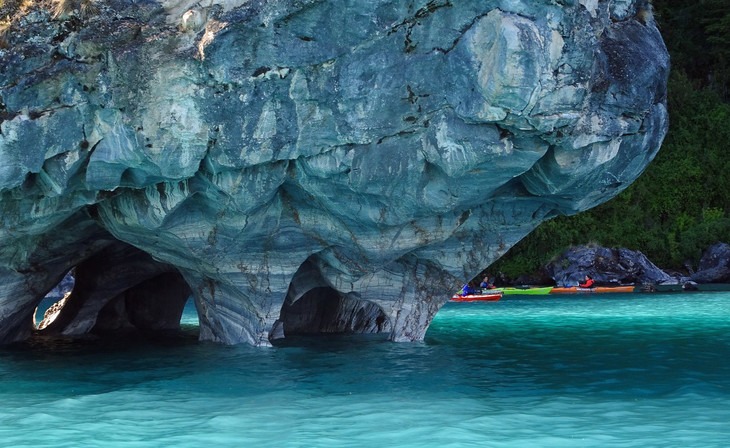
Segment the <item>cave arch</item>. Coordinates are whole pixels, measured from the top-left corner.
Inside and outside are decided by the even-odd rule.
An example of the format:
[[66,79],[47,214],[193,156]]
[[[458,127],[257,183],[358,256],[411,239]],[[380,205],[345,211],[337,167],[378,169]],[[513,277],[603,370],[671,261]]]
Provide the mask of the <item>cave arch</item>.
[[287,300],[282,307],[279,320],[283,327],[284,337],[296,335],[331,334],[337,333],[344,334],[366,334],[391,332],[391,321],[381,307],[374,303],[357,298],[355,294],[342,294],[330,287],[320,286],[311,289],[302,295],[298,300],[292,301]]
[[115,241],[74,267],[74,288],[60,300],[50,307],[43,320],[36,327],[35,333],[42,336],[81,336],[89,333],[98,334],[107,334],[133,330],[147,332],[166,332],[179,330],[182,313],[191,294],[189,286],[177,269],[170,265],[156,261],[146,252],[121,241]]

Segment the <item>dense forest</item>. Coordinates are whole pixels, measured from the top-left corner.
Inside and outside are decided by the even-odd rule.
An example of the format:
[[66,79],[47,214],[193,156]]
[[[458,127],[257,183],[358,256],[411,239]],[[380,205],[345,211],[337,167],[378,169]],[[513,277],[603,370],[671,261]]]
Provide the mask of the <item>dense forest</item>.
[[622,247],[641,251],[662,268],[684,271],[695,267],[704,249],[719,241],[730,243],[730,157],[728,150],[730,138],[730,0],[653,0],[654,15],[669,51],[672,65],[668,88],[669,131],[657,156],[637,181],[611,201],[575,216],[561,216],[544,223],[489,268],[487,273],[513,279],[520,275],[537,272],[556,255],[573,245],[599,245],[609,247]]

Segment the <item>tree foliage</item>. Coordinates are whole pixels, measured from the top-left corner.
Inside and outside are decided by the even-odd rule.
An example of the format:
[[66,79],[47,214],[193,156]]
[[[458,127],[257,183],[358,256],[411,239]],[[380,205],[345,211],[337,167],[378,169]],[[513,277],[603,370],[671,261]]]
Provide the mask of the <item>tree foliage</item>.
[[659,25],[671,56],[672,66],[669,82],[668,108],[670,116],[670,129],[656,158],[637,181],[611,201],[576,216],[556,218],[543,224],[514,247],[487,271],[493,275],[500,272],[510,278],[537,271],[553,257],[573,245],[594,243],[609,247],[623,247],[642,251],[655,263],[665,268],[683,270],[689,266],[695,267],[704,249],[718,241],[730,241],[730,160],[727,153],[730,142],[730,107],[728,87],[730,79],[730,4],[727,0],[654,0],[654,7]]

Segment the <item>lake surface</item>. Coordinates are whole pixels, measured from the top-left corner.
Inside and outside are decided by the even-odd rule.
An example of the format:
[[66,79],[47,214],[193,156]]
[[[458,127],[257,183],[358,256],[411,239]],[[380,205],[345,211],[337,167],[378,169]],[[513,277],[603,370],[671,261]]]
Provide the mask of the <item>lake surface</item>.
[[259,447],[486,447],[722,447],[730,445],[730,293],[677,293],[579,296],[507,297],[496,303],[448,303],[436,317],[423,343],[390,344],[379,336],[298,338],[276,348],[229,347],[197,342],[197,317],[193,306],[186,307],[181,335],[162,339],[118,342],[91,340],[48,343],[33,341],[20,347],[0,348],[0,439],[6,447]]

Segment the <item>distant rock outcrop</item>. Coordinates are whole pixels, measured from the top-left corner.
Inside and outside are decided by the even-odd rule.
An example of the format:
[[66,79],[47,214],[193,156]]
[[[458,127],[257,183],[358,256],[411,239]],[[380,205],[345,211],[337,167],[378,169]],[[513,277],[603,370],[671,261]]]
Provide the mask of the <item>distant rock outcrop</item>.
[[730,245],[720,242],[705,250],[699,263],[697,272],[693,273],[690,277],[691,281],[702,284],[705,283],[730,283]]
[[75,283],[73,275],[70,271],[64,277],[53,289],[46,294],[45,298],[48,299],[59,300],[64,297],[72,291]]
[[667,130],[666,92],[669,58],[646,1],[463,0],[373,0],[369,1],[283,0],[144,1],[98,0],[91,11],[67,11],[53,18],[40,1],[14,11],[7,1],[2,12],[9,19],[0,50],[0,344],[23,339],[31,333],[33,309],[74,266],[78,285],[47,330],[66,336],[125,327],[168,328],[189,291],[196,301],[202,340],[265,345],[291,328],[297,331],[388,331],[392,341],[421,340],[433,316],[463,281],[474,277],[546,218],[579,212],[607,200],[628,186],[654,157]]
[[577,246],[567,250],[544,268],[546,272],[559,286],[576,286],[583,281],[586,275],[590,276],[597,284],[607,285],[630,284],[655,284],[672,281],[670,276],[651,262],[642,252],[625,249],[611,249],[603,247],[593,247]]

